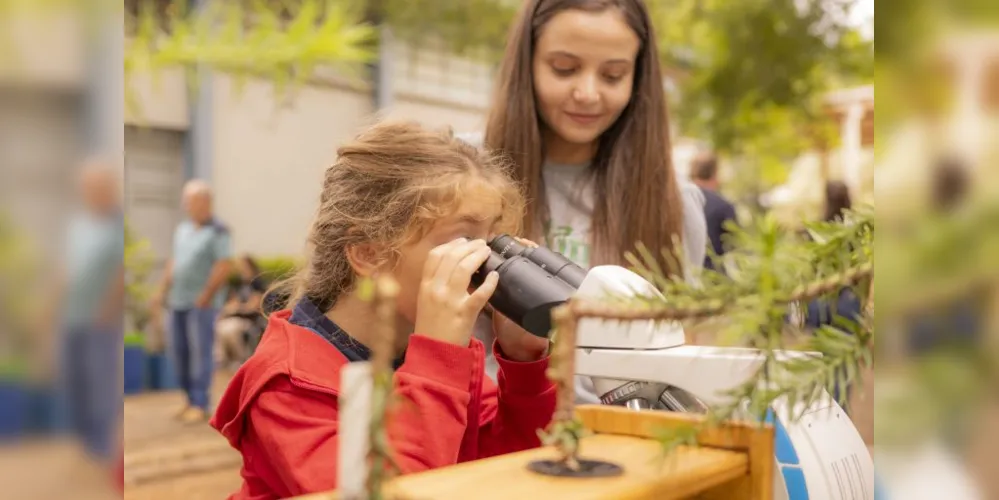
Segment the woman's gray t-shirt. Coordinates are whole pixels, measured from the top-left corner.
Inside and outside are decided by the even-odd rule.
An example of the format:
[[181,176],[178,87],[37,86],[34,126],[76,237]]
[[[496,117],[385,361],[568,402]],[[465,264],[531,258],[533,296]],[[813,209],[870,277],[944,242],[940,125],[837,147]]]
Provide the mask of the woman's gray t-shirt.
[[[550,211],[550,226],[546,236],[551,249],[561,253],[583,267],[590,267],[591,220],[594,207],[594,190],[587,174],[588,165],[565,165],[549,163],[543,167],[547,203]],[[694,184],[680,180],[679,186],[683,203],[683,249],[688,280],[693,276],[692,272],[702,265],[706,253],[707,231],[703,209],[705,201],[703,194]]]
[[[590,266],[591,223],[594,206],[594,190],[592,186],[592,177],[587,175],[588,165],[564,165],[549,163],[543,169],[546,198],[550,212],[550,225],[547,236],[549,247],[585,268]],[[683,256],[686,279],[693,280],[703,263],[706,252],[707,232],[703,209],[705,201],[702,193],[696,186],[686,181],[680,181],[679,185],[683,204]],[[590,377],[576,376],[575,386],[578,403],[599,403],[599,396],[595,391]],[[487,371],[495,378],[494,366],[496,361],[490,355],[487,361]]]

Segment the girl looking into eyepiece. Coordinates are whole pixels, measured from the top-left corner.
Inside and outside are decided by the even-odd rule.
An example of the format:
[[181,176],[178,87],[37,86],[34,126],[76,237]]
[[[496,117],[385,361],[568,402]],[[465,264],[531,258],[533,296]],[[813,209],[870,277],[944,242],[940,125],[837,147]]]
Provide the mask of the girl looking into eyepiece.
[[256,351],[238,371],[223,396],[212,423],[244,457],[243,486],[234,498],[281,498],[335,488],[338,450],[337,403],[340,369],[348,362],[367,360],[377,321],[354,291],[359,279],[388,273],[400,284],[394,389],[403,401],[389,419],[388,435],[402,472],[409,473],[538,446],[537,429],[547,426],[555,407],[555,388],[546,378],[548,341],[511,326],[498,331],[493,349],[499,368],[498,385],[484,376],[484,346],[472,336],[473,324],[497,286],[497,273],[490,273],[476,290],[468,288],[473,274],[490,255],[486,241],[495,234],[516,231],[521,219],[522,197],[502,162],[447,133],[430,132],[412,124],[383,122],[340,148],[336,162],[325,171],[318,211],[308,238],[307,263],[291,284],[291,309],[274,313]]

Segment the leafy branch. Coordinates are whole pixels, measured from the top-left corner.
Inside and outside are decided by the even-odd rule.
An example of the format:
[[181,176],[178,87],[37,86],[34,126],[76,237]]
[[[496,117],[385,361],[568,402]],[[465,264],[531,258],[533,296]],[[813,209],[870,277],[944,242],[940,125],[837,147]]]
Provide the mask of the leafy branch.
[[[0,211],[0,330],[11,334],[0,336],[0,365],[7,364],[10,360],[23,359],[23,353],[31,347],[33,328],[31,311],[37,309],[37,305],[34,301],[36,294],[31,291],[31,285],[36,282],[40,263],[36,257],[29,238],[24,234],[7,213]],[[0,371],[7,368],[0,366]]]
[[289,16],[264,0],[254,0],[250,2],[211,2],[202,10],[188,10],[185,1],[174,0],[164,11],[153,2],[140,0],[136,13],[125,20],[133,32],[124,60],[126,76],[139,72],[153,72],[176,67],[187,69],[188,82],[193,86],[197,83],[197,67],[203,67],[228,73],[237,77],[237,84],[254,75],[268,77],[279,90],[290,84],[301,84],[311,78],[318,67],[325,65],[336,65],[341,68],[370,61],[374,54],[375,29],[361,22],[361,13],[348,2],[333,0],[301,0],[288,4]]
[[[707,271],[697,285],[667,277],[648,250],[640,247],[637,255],[626,256],[637,272],[660,289],[662,295],[616,296],[603,303],[577,302],[572,304],[575,316],[603,319],[672,321],[688,319],[722,318],[728,323],[723,328],[723,342],[759,348],[759,366],[747,380],[722,394],[723,403],[711,406],[703,427],[736,418],[749,418],[763,422],[775,405],[785,405],[790,421],[798,420],[805,409],[828,392],[847,387],[872,360],[873,324],[865,314],[855,318],[836,317],[832,325],[824,326],[806,336],[788,323],[789,305],[826,298],[852,286],[865,304],[873,271],[873,209],[865,208],[851,212],[844,223],[828,222],[809,224],[807,236],[784,231],[771,217],[763,217],[745,229],[733,228],[735,249],[728,257],[727,274]],[[680,444],[689,444],[700,429],[692,425],[664,432],[660,441],[668,451]],[[806,352],[787,352],[789,346]]]
[[148,305],[149,301],[152,296],[153,288],[149,281],[149,277],[155,263],[155,256],[148,240],[138,237],[135,232],[133,227],[126,221],[124,229],[124,256],[123,261],[125,268],[125,308],[135,331],[144,332],[146,326],[152,317]]

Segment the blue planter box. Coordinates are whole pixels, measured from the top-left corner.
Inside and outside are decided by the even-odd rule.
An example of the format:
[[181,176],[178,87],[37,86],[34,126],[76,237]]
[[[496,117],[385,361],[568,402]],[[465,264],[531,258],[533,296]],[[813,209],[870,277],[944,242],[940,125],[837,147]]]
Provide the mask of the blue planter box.
[[164,353],[147,355],[147,366],[149,385],[150,389],[155,390],[173,390],[179,387],[178,379],[175,374],[173,363]]
[[60,433],[68,431],[71,427],[68,412],[67,402],[64,395],[55,387],[34,387],[29,394],[31,430],[40,433]]
[[19,380],[0,380],[0,441],[18,437],[26,431],[28,422],[29,393],[25,386]]
[[123,365],[124,377],[124,385],[123,390],[124,394],[135,394],[143,391],[146,385],[146,356],[143,346],[132,346],[126,345],[124,348]]

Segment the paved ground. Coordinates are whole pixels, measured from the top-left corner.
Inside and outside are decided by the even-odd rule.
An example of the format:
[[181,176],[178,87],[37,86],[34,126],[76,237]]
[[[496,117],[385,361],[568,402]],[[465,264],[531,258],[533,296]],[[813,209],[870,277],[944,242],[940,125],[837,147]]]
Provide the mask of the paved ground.
[[[124,406],[125,424],[124,434],[125,444],[126,481],[125,500],[221,499],[237,489],[241,483],[239,472],[241,458],[216,431],[205,423],[190,425],[181,424],[171,418],[183,402],[182,396],[177,392],[141,394],[127,398]],[[215,383],[216,397],[227,381],[226,376],[218,376]]]

